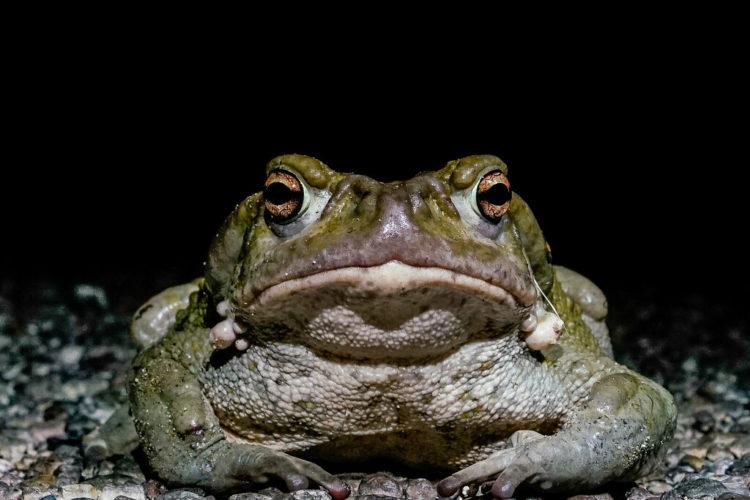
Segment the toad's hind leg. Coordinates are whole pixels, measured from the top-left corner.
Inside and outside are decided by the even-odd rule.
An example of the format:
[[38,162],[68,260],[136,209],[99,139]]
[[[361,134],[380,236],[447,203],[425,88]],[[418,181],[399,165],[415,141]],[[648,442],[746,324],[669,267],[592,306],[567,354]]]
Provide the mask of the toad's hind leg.
[[610,481],[634,479],[658,463],[659,451],[675,430],[676,409],[671,395],[660,386],[632,372],[609,375],[595,384],[588,405],[557,433],[550,436],[528,435],[516,440],[515,446],[454,474],[441,482],[438,487],[442,496],[451,496],[463,485],[482,482],[496,477],[492,489],[493,496],[508,499],[522,482],[541,490],[569,491],[575,489],[591,489]]

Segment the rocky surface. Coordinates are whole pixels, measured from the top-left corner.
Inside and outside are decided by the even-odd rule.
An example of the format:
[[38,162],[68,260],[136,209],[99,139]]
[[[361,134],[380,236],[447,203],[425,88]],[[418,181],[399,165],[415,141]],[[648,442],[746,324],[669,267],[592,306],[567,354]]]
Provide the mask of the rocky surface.
[[[199,489],[169,489],[150,476],[137,454],[103,459],[84,452],[82,438],[106,420],[125,398],[125,371],[135,351],[127,336],[128,317],[141,301],[167,283],[150,283],[135,295],[115,282],[105,288],[83,284],[16,283],[0,282],[0,499],[61,499],[89,498],[106,499],[201,499],[213,497]],[[750,376],[748,320],[739,308],[703,297],[666,298],[658,293],[641,292],[612,296],[613,339],[618,359],[666,385],[676,396],[681,410],[676,436],[666,456],[663,473],[628,485],[611,486],[600,492],[585,492],[573,498],[610,499],[750,498]],[[383,473],[345,476],[357,498],[431,498],[436,494],[432,482],[422,479],[405,479]],[[288,495],[272,487],[259,492],[231,496],[231,500],[292,499],[324,499],[330,496],[317,489]],[[465,490],[464,495],[483,493]]]

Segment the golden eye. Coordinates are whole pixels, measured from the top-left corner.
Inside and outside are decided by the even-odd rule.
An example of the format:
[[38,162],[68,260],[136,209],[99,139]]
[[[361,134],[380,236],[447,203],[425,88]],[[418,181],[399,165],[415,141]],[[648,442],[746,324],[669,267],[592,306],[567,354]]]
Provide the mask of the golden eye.
[[499,222],[502,217],[507,211],[509,207],[511,199],[511,193],[509,180],[501,170],[495,170],[484,175],[477,186],[476,195],[476,202],[480,212],[486,219],[492,222]]
[[304,189],[301,182],[296,176],[289,172],[284,170],[273,170],[267,177],[264,188],[265,209],[273,221],[282,223],[293,219],[299,212],[303,205],[304,197]]

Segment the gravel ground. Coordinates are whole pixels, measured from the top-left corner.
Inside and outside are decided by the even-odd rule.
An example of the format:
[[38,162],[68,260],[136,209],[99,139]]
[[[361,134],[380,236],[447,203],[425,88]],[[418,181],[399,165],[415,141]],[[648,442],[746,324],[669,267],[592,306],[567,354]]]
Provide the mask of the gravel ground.
[[[133,296],[116,280],[105,288],[82,284],[20,283],[0,282],[0,498],[59,499],[90,498],[113,499],[200,499],[213,497],[197,489],[168,490],[149,475],[138,456],[118,456],[103,460],[85,456],[81,438],[105,421],[125,398],[125,371],[135,351],[127,335],[129,316],[146,296],[142,293]],[[663,473],[634,484],[615,486],[577,498],[677,499],[682,498],[750,498],[750,346],[747,318],[735,307],[700,297],[665,298],[662,293],[619,293],[611,297],[613,340],[618,359],[667,386],[679,401],[680,414],[676,436],[666,456]],[[435,488],[426,480],[398,478],[384,473],[346,477],[359,498],[430,498]],[[231,500],[291,498],[329,499],[324,491],[312,490],[286,495],[272,488],[256,494],[234,495]],[[152,283],[140,289],[158,291],[160,284]]]

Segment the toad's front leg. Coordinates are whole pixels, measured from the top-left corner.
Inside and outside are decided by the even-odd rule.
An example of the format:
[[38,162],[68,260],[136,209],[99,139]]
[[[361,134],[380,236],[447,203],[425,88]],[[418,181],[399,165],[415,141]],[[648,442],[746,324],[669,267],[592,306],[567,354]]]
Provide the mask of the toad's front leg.
[[461,471],[441,481],[438,487],[441,496],[451,496],[464,485],[496,478],[492,487],[493,496],[508,499],[522,482],[541,490],[565,491],[594,488],[610,481],[633,479],[653,466],[665,441],[671,438],[675,426],[676,408],[670,394],[660,386],[632,372],[609,375],[594,385],[590,399],[585,408],[553,436],[545,436],[527,432],[511,440],[515,445]]
[[200,486],[218,492],[245,489],[268,481],[269,476],[280,477],[291,491],[307,488],[310,481],[325,487],[335,499],[344,499],[350,494],[346,485],[313,463],[258,445],[228,442],[210,405],[204,396],[195,375],[169,356],[167,352],[157,345],[139,355],[132,367],[129,395],[136,428],[151,466],[162,479],[173,484]]

